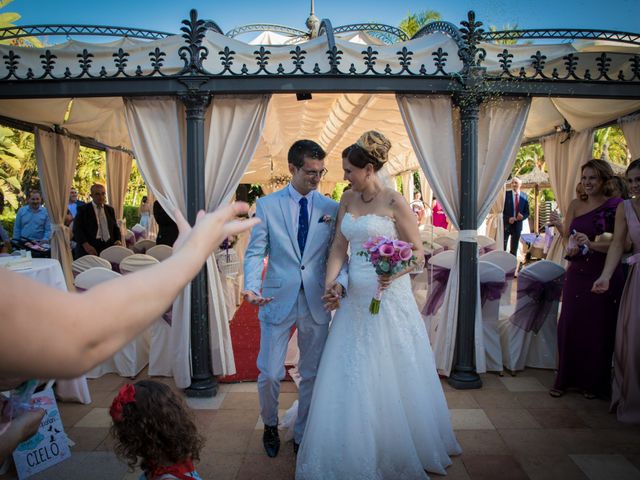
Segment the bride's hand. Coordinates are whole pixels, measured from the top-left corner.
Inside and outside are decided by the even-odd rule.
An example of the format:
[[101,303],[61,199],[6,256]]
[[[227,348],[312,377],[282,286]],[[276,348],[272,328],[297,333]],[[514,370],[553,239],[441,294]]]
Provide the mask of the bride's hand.
[[395,278],[395,276],[391,275],[379,275],[378,278],[378,283],[381,291],[382,290],[386,290],[391,284]]
[[339,282],[333,281],[325,286],[325,292],[322,298],[324,306],[327,311],[331,311],[339,308],[340,304],[340,300],[343,295],[343,287]]

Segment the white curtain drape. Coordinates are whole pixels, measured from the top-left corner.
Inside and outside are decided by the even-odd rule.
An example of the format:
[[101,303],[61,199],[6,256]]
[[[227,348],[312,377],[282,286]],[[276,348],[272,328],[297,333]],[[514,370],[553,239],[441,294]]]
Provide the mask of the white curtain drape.
[[413,172],[407,171],[400,174],[401,182],[402,182],[403,196],[408,203],[409,203],[413,200],[412,196],[412,192],[411,183],[413,178],[412,176]]
[[132,167],[132,156],[128,153],[120,150],[106,149],[106,180],[107,186],[108,202],[114,209],[116,218],[119,223],[121,232],[121,237],[124,241],[126,231],[124,219],[124,201],[127,190]]
[[[559,210],[562,215],[566,214],[569,204],[575,197],[575,190],[580,178],[580,167],[592,158],[593,144],[593,129],[589,129],[579,132],[573,132],[567,140],[567,133],[561,133],[545,137],[540,140],[549,175],[551,187],[555,195]],[[557,233],[547,254],[547,260],[566,266],[564,258],[565,242]]]
[[[137,98],[125,100],[125,111],[132,143],[140,169],[145,181],[167,213],[173,218],[176,208],[186,217],[186,156],[184,107],[176,98]],[[205,124],[205,147],[206,151],[205,178],[206,209],[210,211],[231,200],[240,179],[256,147],[263,124],[269,96],[237,96],[233,97],[216,97],[207,112]],[[227,316],[219,273],[213,257],[207,261],[207,272],[210,295],[213,300],[209,305],[211,336],[212,367],[215,374],[234,374],[235,369]],[[190,285],[188,285],[174,302],[171,347],[174,358],[173,367],[174,380],[179,388],[187,388],[190,383]]]
[[504,183],[502,187],[496,196],[495,200],[491,207],[490,211],[486,218],[486,235],[491,238],[495,239],[496,242],[495,247],[496,250],[504,250],[504,227],[503,214],[506,191]]
[[[460,137],[453,132],[459,132],[459,117],[453,111],[450,97],[416,96],[398,95],[398,103],[408,134],[425,175],[455,228],[459,229],[460,195],[460,170],[459,151]],[[530,104],[530,100],[505,100],[481,105],[478,129],[478,170],[480,177],[477,185],[478,199],[476,217],[476,228],[487,214],[511,168],[520,143]],[[440,373],[449,375],[452,367],[457,327],[459,284],[459,249],[456,249],[456,259],[449,278],[442,313],[442,317],[432,341],[437,367]],[[486,371],[480,304],[479,285],[477,280],[477,291],[475,335],[476,368],[478,372]],[[476,229],[459,232],[459,241],[475,241]]]
[[[205,191],[207,211],[212,211],[231,201],[239,183],[256,150],[264,125],[270,95],[254,95],[252,96],[215,96],[212,103],[209,131],[205,132],[206,144],[205,175]],[[235,375],[235,366],[229,328],[230,316],[235,312],[228,312],[223,300],[225,294],[222,280],[215,259],[212,255],[207,261],[208,283],[210,291],[210,298],[215,300],[209,302],[209,319],[213,370],[215,374]]]
[[35,145],[37,165],[45,202],[52,229],[52,233],[50,241],[51,256],[59,261],[63,270],[68,290],[73,291],[72,257],[70,247],[70,229],[64,225],[64,220],[68,206],[68,200],[79,153],[79,141],[72,138],[36,128],[35,133]]
[[[181,102],[174,98],[159,97],[161,98],[145,98],[125,99],[125,113],[131,141],[140,171],[146,183],[154,192],[163,209],[173,218],[176,208],[186,217],[186,184],[185,117],[184,109]],[[173,303],[171,338],[170,346],[173,358],[172,371],[177,388],[186,388],[191,384],[190,363],[190,285],[189,283]]]
[[631,161],[640,158],[640,114],[635,114],[619,119],[618,122],[623,131],[624,136],[631,155]]

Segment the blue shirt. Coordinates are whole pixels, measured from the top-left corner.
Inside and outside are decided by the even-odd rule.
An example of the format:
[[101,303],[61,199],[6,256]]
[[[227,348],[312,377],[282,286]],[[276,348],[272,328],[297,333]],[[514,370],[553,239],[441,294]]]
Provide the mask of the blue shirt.
[[46,208],[41,206],[38,210],[34,211],[29,205],[25,205],[18,210],[15,220],[13,238],[17,240],[23,239],[34,240],[38,240],[49,239],[51,234],[51,227],[50,222]]
[[[294,228],[294,232],[297,236],[298,224],[298,220],[300,209],[299,201],[304,196],[294,188],[292,184],[289,184],[287,188],[291,199],[289,203],[290,214]],[[307,202],[308,215],[310,221],[313,205],[313,195],[314,191],[312,190],[306,196],[308,203]]]

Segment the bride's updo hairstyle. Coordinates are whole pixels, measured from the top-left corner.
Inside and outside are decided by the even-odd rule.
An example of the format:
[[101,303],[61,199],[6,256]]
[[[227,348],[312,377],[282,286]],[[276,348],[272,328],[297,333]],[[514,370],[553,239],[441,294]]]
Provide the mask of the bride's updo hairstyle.
[[373,131],[367,131],[361,136],[355,144],[351,145],[344,150],[342,154],[343,158],[356,167],[361,168],[365,168],[367,164],[371,164],[376,172],[380,170],[384,165],[388,159],[388,153],[392,145],[387,138],[379,132]]

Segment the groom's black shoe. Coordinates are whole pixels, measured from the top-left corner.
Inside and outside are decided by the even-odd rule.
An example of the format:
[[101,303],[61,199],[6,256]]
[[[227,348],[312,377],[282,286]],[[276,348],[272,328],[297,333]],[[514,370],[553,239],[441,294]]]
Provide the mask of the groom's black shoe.
[[266,452],[269,457],[276,457],[279,451],[280,442],[277,425],[275,426],[269,426],[265,425],[263,437],[263,441],[264,447]]
[[293,447],[294,455],[297,455],[298,453],[299,448],[300,444],[294,440],[293,441]]

